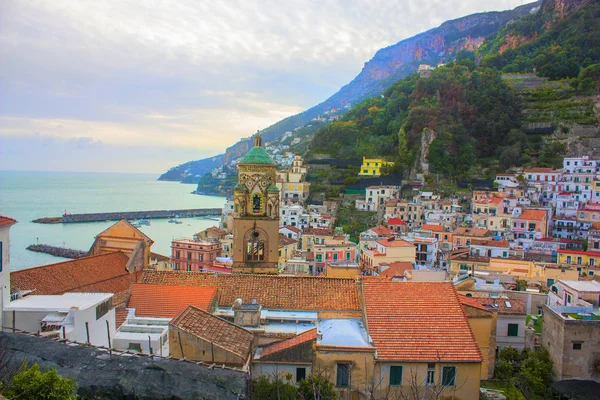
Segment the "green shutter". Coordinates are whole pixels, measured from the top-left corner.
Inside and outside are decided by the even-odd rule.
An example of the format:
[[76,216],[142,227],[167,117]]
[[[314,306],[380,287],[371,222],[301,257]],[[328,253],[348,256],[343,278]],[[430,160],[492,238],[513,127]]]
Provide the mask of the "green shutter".
[[443,366],[442,379],[442,386],[455,386],[456,371],[456,367],[450,366],[445,366],[444,368]]
[[518,336],[518,324],[508,324],[508,336]]
[[401,366],[391,366],[390,369],[390,381],[389,385],[392,386],[398,386],[402,385],[402,377],[403,367]]

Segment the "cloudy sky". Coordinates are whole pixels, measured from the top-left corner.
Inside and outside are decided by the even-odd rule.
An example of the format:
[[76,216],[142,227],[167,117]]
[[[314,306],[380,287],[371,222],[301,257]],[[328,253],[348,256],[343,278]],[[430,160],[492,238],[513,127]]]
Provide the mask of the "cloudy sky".
[[509,9],[522,4],[521,0],[380,0],[226,1],[185,0],[1,0],[0,5],[0,170],[43,170],[144,172],[159,173],[179,163],[218,154],[239,139],[326,99],[360,72],[363,65],[379,49],[436,26],[447,20],[477,12]]

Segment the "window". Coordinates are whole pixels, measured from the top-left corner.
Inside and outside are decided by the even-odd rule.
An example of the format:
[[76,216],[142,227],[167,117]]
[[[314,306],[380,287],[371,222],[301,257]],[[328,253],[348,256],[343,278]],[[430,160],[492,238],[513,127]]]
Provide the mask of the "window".
[[442,370],[442,386],[455,386],[456,374],[456,367],[452,366],[444,366]]
[[518,324],[510,324],[509,322],[508,327],[508,332],[507,336],[512,337],[517,337],[518,335]]
[[318,262],[322,262],[322,256],[323,258],[322,254],[317,254],[316,257],[316,261]]
[[246,235],[246,241],[247,245],[246,254],[246,261],[264,261],[265,257],[265,239],[263,235],[259,231],[255,230],[250,230]]
[[349,385],[350,365],[348,364],[337,364],[336,382],[336,386],[339,387],[346,387]]
[[392,386],[398,386],[402,385],[402,377],[403,367],[401,366],[390,366],[390,380],[389,385]]
[[140,352],[142,351],[140,343],[129,343],[128,345],[128,349],[131,350],[138,351],[136,352]]
[[349,260],[347,261],[351,260],[351,254],[350,252],[346,252],[346,260]]
[[175,258],[178,259],[180,258],[180,252],[179,250],[175,252]]
[[187,266],[187,270],[189,273],[192,269],[191,265],[189,263]]
[[573,350],[581,350],[582,348],[582,342],[573,342],[572,345]]
[[428,366],[427,373],[427,377],[426,384],[429,386],[431,386],[435,384],[435,364],[433,363],[429,363]]
[[192,256],[191,252],[187,252],[187,259],[189,262],[192,258]]
[[571,264],[572,259],[571,256],[567,256],[566,258],[566,262],[567,264]]
[[296,382],[299,382],[305,379],[306,377],[306,367],[297,367],[296,370]]
[[338,255],[339,254],[335,253],[333,255],[333,260],[336,261],[338,260]]
[[580,265],[582,264],[582,257],[578,256],[577,259],[577,264]]

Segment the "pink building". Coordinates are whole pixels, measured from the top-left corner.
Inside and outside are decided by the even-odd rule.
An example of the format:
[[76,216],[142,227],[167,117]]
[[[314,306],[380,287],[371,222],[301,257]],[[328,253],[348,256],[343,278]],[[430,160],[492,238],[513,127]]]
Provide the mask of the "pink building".
[[179,239],[172,241],[172,249],[171,262],[172,268],[176,270],[197,271],[201,271],[209,269],[221,254],[221,244],[217,242],[199,241],[191,239]]

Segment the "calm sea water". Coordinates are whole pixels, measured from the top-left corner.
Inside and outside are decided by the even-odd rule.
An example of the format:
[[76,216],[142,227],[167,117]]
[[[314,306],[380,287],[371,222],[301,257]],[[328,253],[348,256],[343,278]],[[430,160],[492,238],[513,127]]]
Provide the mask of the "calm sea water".
[[[0,171],[0,214],[16,219],[18,223],[11,228],[11,269],[18,269],[58,262],[64,259],[45,254],[28,251],[26,247],[37,242],[77,249],[88,250],[91,246],[96,235],[115,222],[104,222],[73,224],[58,224],[48,225],[31,223],[34,218],[60,216],[65,212],[75,213],[200,208],[222,208],[226,198],[194,195],[190,193],[196,186],[170,182],[156,181],[157,176],[148,174],[73,173],[69,172],[24,172]],[[151,226],[144,226],[140,229],[155,241],[152,251],[170,256],[170,243],[173,238],[191,237],[194,233],[219,223],[210,219],[196,218],[181,219],[183,224],[169,224],[167,220],[151,220]]]

